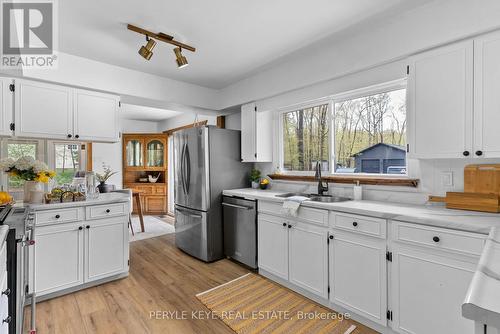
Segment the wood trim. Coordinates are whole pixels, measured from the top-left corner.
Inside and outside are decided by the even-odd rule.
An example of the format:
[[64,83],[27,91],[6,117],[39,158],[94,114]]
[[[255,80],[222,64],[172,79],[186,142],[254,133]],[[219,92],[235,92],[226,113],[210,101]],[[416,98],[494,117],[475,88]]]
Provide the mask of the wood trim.
[[[331,183],[355,184],[359,181],[360,184],[369,185],[403,186],[410,187],[417,187],[420,179],[402,178],[391,178],[360,176],[357,177],[353,176],[325,176],[321,178],[326,182]],[[303,181],[306,182],[314,182],[318,180],[313,176],[309,176],[278,174],[272,174],[268,175],[271,179],[278,180]]]
[[86,143],[86,171],[92,171],[93,169],[93,155],[92,144],[93,143],[90,142]]
[[217,120],[216,124],[218,128],[223,128],[224,130],[225,126],[225,116],[217,116]]
[[200,126],[204,126],[208,124],[208,120],[203,120],[205,121],[202,121],[194,123],[179,127],[164,131],[163,133],[165,133],[169,136],[173,134],[174,132],[185,129]]

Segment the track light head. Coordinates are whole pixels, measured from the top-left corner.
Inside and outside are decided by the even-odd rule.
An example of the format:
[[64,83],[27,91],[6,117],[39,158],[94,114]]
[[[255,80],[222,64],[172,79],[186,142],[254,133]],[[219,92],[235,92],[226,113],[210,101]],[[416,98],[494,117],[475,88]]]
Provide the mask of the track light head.
[[182,68],[188,66],[188,62],[185,56],[182,55],[182,50],[180,47],[176,47],[173,51],[174,51],[176,57],[176,61],[178,68]]
[[145,46],[141,46],[140,50],[138,52],[141,56],[147,60],[150,60],[153,54],[152,50],[153,50],[156,45],[156,41],[146,36],[147,42]]

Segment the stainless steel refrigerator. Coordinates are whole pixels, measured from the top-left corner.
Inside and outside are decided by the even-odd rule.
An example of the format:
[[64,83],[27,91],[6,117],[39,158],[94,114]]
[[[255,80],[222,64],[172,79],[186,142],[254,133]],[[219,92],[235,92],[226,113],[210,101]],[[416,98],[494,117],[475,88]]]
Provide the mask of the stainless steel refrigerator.
[[176,246],[192,256],[207,262],[214,261],[222,258],[224,254],[223,248],[222,199],[222,190],[248,187],[248,176],[252,164],[241,163],[240,146],[241,137],[240,131],[223,129],[212,126],[203,126],[178,131],[174,133],[174,164],[175,238]]

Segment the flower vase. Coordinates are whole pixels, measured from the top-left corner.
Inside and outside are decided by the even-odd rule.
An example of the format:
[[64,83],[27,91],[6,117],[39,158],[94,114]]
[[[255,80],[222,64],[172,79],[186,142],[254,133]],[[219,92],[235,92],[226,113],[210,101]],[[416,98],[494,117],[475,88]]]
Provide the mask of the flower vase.
[[26,203],[32,203],[36,196],[37,195],[33,193],[39,192],[43,192],[42,186],[40,182],[34,181],[25,181],[24,186],[24,195],[23,202]]
[[251,183],[251,187],[254,189],[258,189],[259,187],[259,182],[252,181]]

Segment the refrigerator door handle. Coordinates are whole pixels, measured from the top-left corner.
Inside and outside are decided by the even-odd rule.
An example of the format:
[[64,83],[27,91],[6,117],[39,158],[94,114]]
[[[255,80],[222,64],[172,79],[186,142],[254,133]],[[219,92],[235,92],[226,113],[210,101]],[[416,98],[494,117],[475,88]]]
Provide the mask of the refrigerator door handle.
[[186,144],[186,150],[185,154],[186,162],[186,192],[189,193],[191,174],[191,169],[190,162],[191,164],[190,157],[189,148]]
[[185,179],[184,175],[185,165],[185,154],[186,144],[184,144],[182,149],[181,156],[181,160],[180,158],[181,163],[180,170],[181,182],[184,194],[186,195]]
[[188,216],[193,218],[202,219],[202,215],[194,214],[190,213],[187,211],[177,208],[174,209],[176,210],[183,214],[184,215]]

